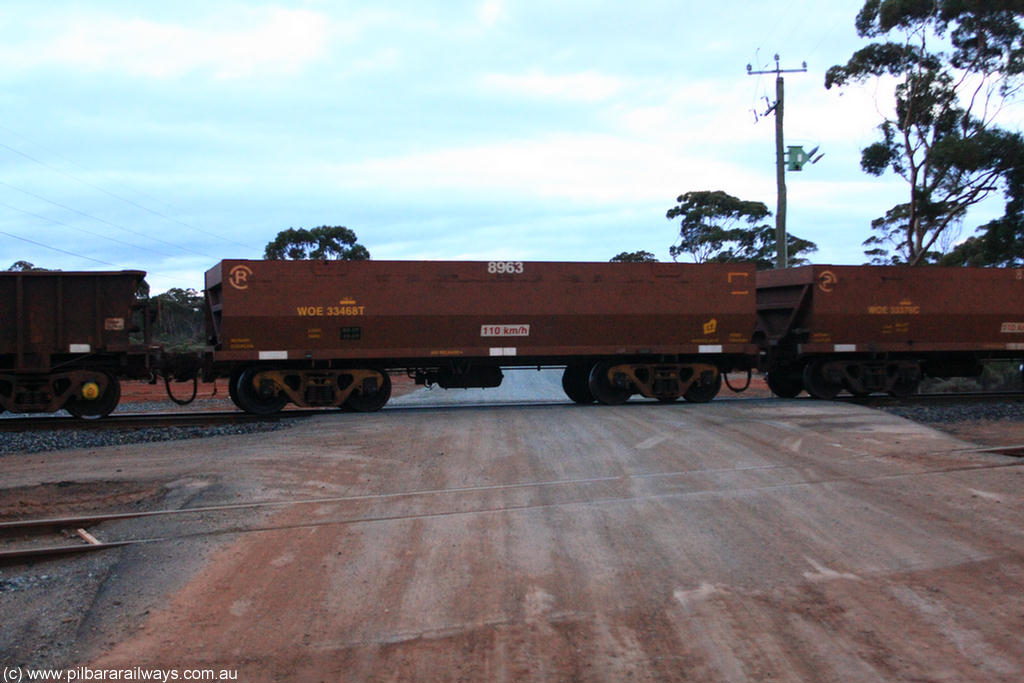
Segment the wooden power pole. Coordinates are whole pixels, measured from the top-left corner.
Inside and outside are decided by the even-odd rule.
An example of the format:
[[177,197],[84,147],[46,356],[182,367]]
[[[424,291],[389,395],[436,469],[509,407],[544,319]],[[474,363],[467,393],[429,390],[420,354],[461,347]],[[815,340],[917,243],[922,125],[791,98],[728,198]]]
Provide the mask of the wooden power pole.
[[786,193],[785,172],[786,168],[784,146],[783,122],[784,112],[784,88],[783,73],[799,73],[807,71],[805,61],[800,69],[781,69],[779,65],[779,57],[777,53],[774,57],[776,64],[775,70],[753,71],[751,65],[747,64],[747,72],[751,75],[756,75],[776,73],[776,100],[763,115],[774,112],[775,116],[776,144],[776,167],[778,195],[776,217],[776,243],[777,249],[776,268],[781,269],[786,268],[788,264],[786,226]]

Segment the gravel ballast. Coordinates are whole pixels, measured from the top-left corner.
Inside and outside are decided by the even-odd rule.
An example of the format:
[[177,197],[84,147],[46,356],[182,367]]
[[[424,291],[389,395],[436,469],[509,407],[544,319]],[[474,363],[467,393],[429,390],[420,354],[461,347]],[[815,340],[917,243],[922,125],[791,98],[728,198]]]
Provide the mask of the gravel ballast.
[[229,424],[214,426],[191,426],[104,430],[97,429],[81,430],[63,430],[32,432],[7,432],[0,440],[0,454],[31,453],[81,448],[92,448],[118,445],[192,439],[275,431],[286,428],[289,423],[275,422],[269,423]]
[[[59,430],[39,432],[5,433],[0,440],[0,454],[31,453],[79,448],[91,448],[138,443],[146,443],[276,431],[287,427],[291,422],[227,424],[212,426],[185,426],[150,428],[99,430]],[[1024,422],[1024,404],[1013,401],[999,403],[925,404],[880,407],[884,411],[919,423],[936,425],[975,421],[996,421],[1003,420]],[[146,404],[134,404],[131,412],[143,412],[147,409],[156,409]]]
[[[0,455],[19,453],[24,454],[80,448],[91,448],[139,443],[146,443],[276,431],[287,427],[290,422],[283,421],[197,426],[180,426],[110,429],[96,429],[92,427],[80,430],[68,429],[33,432],[7,432],[0,435]],[[135,402],[120,405],[114,414],[123,413],[167,412],[168,408],[167,402]],[[229,410],[234,407],[227,401],[204,401],[177,408],[181,412],[191,412],[199,410]],[[20,416],[4,413],[0,418]],[[66,415],[61,411],[53,415]]]
[[997,421],[1001,420],[1024,421],[1024,404],[1012,401],[997,403],[966,402],[957,404],[949,404],[885,406],[880,409],[890,413],[920,423],[929,424],[974,421]]

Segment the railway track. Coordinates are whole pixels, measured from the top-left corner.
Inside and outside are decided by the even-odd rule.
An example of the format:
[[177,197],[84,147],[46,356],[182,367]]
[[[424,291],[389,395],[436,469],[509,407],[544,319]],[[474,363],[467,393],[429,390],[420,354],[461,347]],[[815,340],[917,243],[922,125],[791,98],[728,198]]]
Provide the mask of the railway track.
[[[0,566],[61,557],[123,547],[210,536],[430,518],[453,515],[487,514],[567,506],[615,504],[714,493],[706,490],[661,492],[633,495],[633,486],[622,486],[624,477],[593,477],[355,495],[297,499],[253,501],[210,506],[8,521],[0,523]],[[1015,462],[977,462],[864,477],[827,477],[754,486],[748,490],[765,490],[932,475],[967,471],[1018,468],[1024,463],[1024,446],[965,448],[962,453],[1013,456],[1022,460]],[[292,523],[253,523],[252,512],[294,506],[337,506],[344,511],[339,517]],[[125,537],[125,530],[97,530],[103,523],[146,519],[177,518],[182,524],[165,535]],[[245,516],[241,522],[222,521],[223,526],[201,527],[187,517],[208,517],[241,512]],[[672,479],[696,474],[686,470],[630,474],[625,479],[649,480]],[[515,504],[507,503],[509,491],[529,489],[552,492],[531,501]],[[394,513],[389,504],[399,502],[423,501],[423,509]],[[787,469],[790,465],[766,465],[739,469],[760,471]],[[724,468],[716,471],[731,472],[736,468]],[[103,540],[112,534],[118,538],[114,540]],[[454,505],[439,504],[446,499]]]
[[318,414],[322,410],[287,410],[274,415],[262,416],[236,411],[184,412],[135,413],[115,414],[102,419],[92,420],[85,420],[68,416],[48,416],[14,417],[0,419],[0,432],[18,432],[62,430],[107,430],[176,427],[207,426],[225,424],[239,424],[263,422],[275,422]]
[[832,400],[871,406],[928,405],[947,405],[981,403],[996,403],[1017,402],[1024,403],[1024,392],[967,392],[965,393],[918,394],[905,397],[896,397],[880,394],[861,397],[851,396],[841,396]]
[[[37,416],[0,418],[0,432],[16,432],[78,430],[110,430],[173,427],[208,426],[227,424],[266,423],[337,412],[329,409],[296,409],[265,416],[236,411],[133,413],[115,414],[99,420],[85,420],[68,416]],[[840,396],[833,401],[871,406],[932,405],[1014,402],[1024,403],[1024,392],[978,392],[972,393],[923,394],[899,398],[886,395],[872,395],[864,397]],[[559,405],[567,402],[559,400],[531,400],[479,403],[471,401],[434,406],[416,405],[390,406],[392,410],[407,410],[425,407],[438,408],[506,407],[512,406]],[[742,393],[719,398],[719,400],[765,400],[764,397],[746,397]],[[817,400],[802,395],[799,400]]]

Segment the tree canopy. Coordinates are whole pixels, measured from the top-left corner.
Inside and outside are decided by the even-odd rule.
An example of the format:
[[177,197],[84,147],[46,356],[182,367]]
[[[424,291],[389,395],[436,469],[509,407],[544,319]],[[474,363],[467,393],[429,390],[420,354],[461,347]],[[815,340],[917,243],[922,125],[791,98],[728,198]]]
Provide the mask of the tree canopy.
[[658,260],[653,253],[643,250],[632,252],[622,252],[611,258],[609,262],[637,263],[657,262]]
[[875,41],[854,53],[846,64],[831,67],[826,73],[825,88],[847,86],[889,76],[896,79],[893,107],[879,126],[880,139],[862,150],[862,170],[878,177],[889,171],[906,180],[910,197],[871,223],[874,233],[864,244],[873,263],[924,263],[937,261],[955,240],[967,210],[1000,188],[1012,195],[1014,170],[1024,162],[1024,139],[1016,132],[1004,130],[995,124],[996,115],[1019,94],[1024,66],[1024,5],[1018,0],[867,0],[855,19],[859,36]]
[[290,228],[279,233],[274,240],[267,244],[263,258],[270,260],[298,260],[302,259],[325,260],[370,260],[369,251],[362,245],[358,243],[356,233],[344,226],[320,226],[309,230]]
[[[669,250],[673,259],[688,254],[696,263],[751,261],[760,269],[771,269],[775,262],[775,227],[763,222],[772,215],[763,202],[742,200],[723,191],[694,191],[678,196],[676,206],[667,211],[666,216],[669,220],[680,219],[680,234],[678,243],[672,245]],[[808,261],[800,255],[818,250],[816,244],[790,234],[787,238],[790,265],[802,265]]]
[[39,267],[30,262],[23,260],[18,260],[11,265],[7,270],[9,272],[37,272],[50,270],[45,268]]

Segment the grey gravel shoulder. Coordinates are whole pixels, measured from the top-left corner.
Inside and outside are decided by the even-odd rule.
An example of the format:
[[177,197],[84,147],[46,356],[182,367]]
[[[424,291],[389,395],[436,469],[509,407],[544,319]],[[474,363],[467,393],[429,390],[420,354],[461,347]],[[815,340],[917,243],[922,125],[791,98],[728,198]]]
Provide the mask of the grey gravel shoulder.
[[887,406],[880,408],[889,413],[920,423],[950,423],[970,421],[992,420],[1024,421],[1024,404],[1012,400],[1002,403],[973,403],[967,402],[960,404]]
[[[77,430],[71,429],[35,432],[17,432],[5,433],[0,440],[0,455],[27,454],[39,452],[157,442],[270,432],[288,428],[292,425],[292,421],[262,422],[200,426],[177,426],[125,429],[89,429]],[[129,406],[120,406],[117,412],[167,411],[167,403],[134,403]]]

